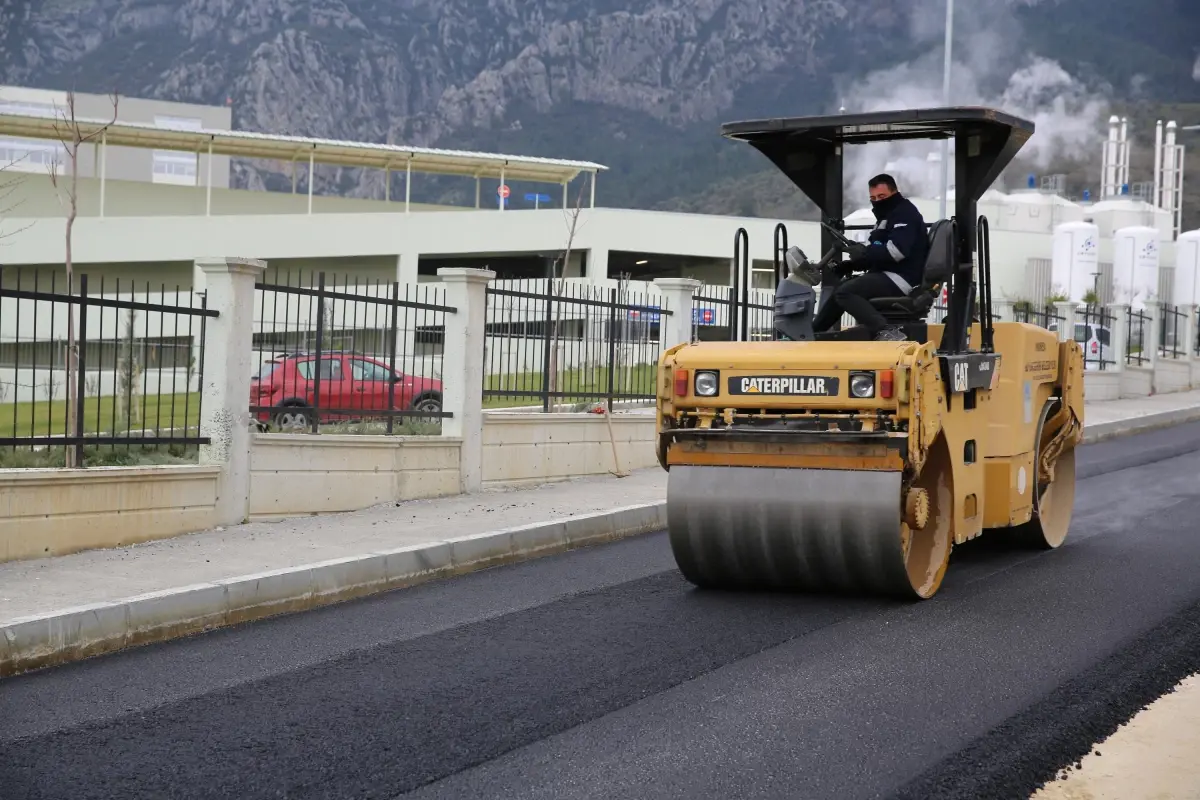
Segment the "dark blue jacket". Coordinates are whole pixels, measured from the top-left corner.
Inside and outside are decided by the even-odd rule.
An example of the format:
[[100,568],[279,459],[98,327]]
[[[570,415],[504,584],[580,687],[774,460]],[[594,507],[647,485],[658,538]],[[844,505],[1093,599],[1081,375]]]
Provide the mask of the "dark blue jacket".
[[863,265],[870,271],[890,272],[899,275],[913,288],[921,284],[924,264],[928,253],[928,233],[923,217],[915,205],[901,194],[897,193],[875,205],[874,212],[879,223],[869,236],[869,243]]

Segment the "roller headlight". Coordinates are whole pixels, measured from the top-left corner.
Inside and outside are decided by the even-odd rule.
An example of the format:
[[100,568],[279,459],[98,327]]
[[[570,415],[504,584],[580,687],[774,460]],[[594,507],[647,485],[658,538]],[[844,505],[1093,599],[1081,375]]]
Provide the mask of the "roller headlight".
[[875,378],[873,373],[857,373],[850,376],[850,391],[852,396],[858,398],[870,398],[874,396],[875,392]]
[[695,395],[700,396],[709,397],[717,395],[719,386],[718,373],[709,371],[697,371],[695,375]]

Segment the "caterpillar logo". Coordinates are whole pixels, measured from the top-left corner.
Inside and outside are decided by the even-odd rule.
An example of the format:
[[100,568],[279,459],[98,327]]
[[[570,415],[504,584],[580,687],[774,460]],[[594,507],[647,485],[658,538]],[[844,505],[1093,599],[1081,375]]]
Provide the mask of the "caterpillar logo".
[[838,393],[838,381],[837,377],[815,376],[746,376],[729,378],[729,393],[736,395],[814,396],[832,396]]

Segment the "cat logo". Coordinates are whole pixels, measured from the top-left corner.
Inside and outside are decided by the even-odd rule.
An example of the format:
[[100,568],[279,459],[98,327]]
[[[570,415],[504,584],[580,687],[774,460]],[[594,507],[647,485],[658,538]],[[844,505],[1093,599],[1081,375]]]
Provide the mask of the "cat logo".
[[969,366],[967,362],[957,362],[952,365],[953,375],[953,387],[955,392],[967,392],[969,383],[968,376]]

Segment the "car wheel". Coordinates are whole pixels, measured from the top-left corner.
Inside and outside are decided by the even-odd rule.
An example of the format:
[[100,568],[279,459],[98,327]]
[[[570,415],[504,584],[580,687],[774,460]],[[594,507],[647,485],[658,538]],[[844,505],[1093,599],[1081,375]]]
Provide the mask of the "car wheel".
[[413,410],[433,414],[442,412],[442,401],[440,396],[436,395],[425,395],[417,399],[413,406]]
[[274,416],[273,420],[276,427],[282,430],[301,429],[308,429],[311,425],[311,419],[306,408],[296,405],[284,405]]

